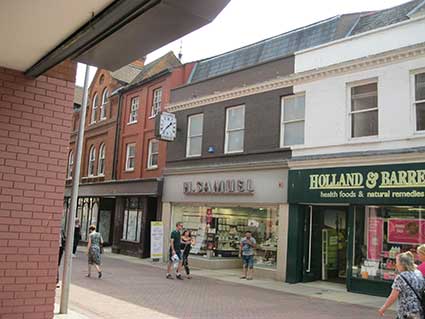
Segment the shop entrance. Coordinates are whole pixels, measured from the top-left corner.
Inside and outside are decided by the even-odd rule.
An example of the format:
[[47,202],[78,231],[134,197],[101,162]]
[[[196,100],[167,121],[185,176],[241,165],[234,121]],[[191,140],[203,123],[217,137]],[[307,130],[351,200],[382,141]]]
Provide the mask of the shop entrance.
[[320,280],[345,283],[346,278],[347,258],[347,207],[341,207],[306,206],[304,226],[304,232],[305,236],[304,243],[304,263],[303,280],[304,282]]

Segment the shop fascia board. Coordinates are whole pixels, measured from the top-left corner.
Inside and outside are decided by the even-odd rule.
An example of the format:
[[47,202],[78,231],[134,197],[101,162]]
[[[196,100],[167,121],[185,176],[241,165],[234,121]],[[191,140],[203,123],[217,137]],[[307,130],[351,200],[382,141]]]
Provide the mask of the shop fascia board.
[[207,105],[231,100],[257,94],[268,92],[306,83],[315,82],[323,79],[372,69],[405,61],[414,59],[425,56],[425,43],[418,44],[398,49],[341,63],[312,70],[302,72],[247,86],[198,98],[170,104],[167,108],[167,112],[176,112],[195,108]]
[[425,150],[420,152],[389,154],[378,154],[370,152],[371,154],[366,153],[353,155],[346,155],[342,157],[332,157],[326,156],[322,158],[301,159],[293,158],[288,163],[290,169],[308,169],[323,168],[346,167],[361,166],[378,165],[393,164],[416,163],[423,163],[425,160]]
[[273,169],[287,169],[289,168],[287,160],[281,160],[283,161],[263,162],[239,163],[235,164],[223,164],[211,166],[190,166],[174,168],[166,167],[163,172],[163,176],[180,175],[194,174],[211,173],[230,172],[243,171],[253,171]]
[[37,77],[68,58],[73,60],[113,71],[148,53],[189,33],[211,22],[224,8],[231,0],[123,0],[118,0],[111,4],[91,19],[38,61],[25,72],[26,76]]

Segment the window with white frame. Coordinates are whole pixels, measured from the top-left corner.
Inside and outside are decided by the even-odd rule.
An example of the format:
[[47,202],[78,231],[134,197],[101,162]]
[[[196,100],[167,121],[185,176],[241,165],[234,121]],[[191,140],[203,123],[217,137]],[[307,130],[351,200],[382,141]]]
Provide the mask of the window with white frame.
[[158,140],[154,139],[151,139],[149,142],[148,159],[148,163],[147,168],[149,169],[153,169],[158,167],[158,158],[159,148],[159,144]]
[[153,99],[152,103],[151,116],[153,117],[157,115],[160,111],[161,107],[162,93],[162,88],[158,88],[153,91]]
[[131,241],[140,242],[141,227],[141,223],[143,211],[143,199],[139,197],[132,197],[130,198],[126,198],[124,210],[123,232],[122,239],[124,240]]
[[130,111],[128,124],[136,123],[137,122],[137,118],[139,105],[139,97],[133,97],[131,100]]
[[72,149],[69,153],[68,160],[68,164],[67,177],[68,179],[72,179],[73,168],[74,160],[74,155]]
[[107,88],[105,88],[102,94],[102,99],[100,109],[100,120],[105,120],[106,118],[106,113],[107,101],[109,94]]
[[133,171],[135,168],[135,156],[136,144],[127,144],[126,157],[126,171]]
[[244,145],[245,115],[245,105],[240,106],[232,107],[226,109],[226,119],[225,142],[225,153],[230,153],[243,152]]
[[186,157],[201,156],[202,154],[202,146],[203,124],[203,114],[197,114],[188,117],[188,122],[186,152]]
[[349,119],[351,127],[351,138],[373,136],[378,136],[378,95],[377,82],[373,82],[365,84],[353,86],[350,87],[350,106]]
[[98,174],[99,176],[103,176],[104,175],[105,167],[105,153],[106,149],[105,144],[101,144],[100,149],[99,147],[99,152],[98,169]]
[[281,98],[281,138],[280,145],[281,147],[304,144],[305,118],[305,94],[298,94],[296,95],[288,96]]
[[88,171],[88,176],[94,176],[95,172],[95,166],[96,154],[96,150],[94,146],[91,146],[90,150],[89,151]]
[[425,72],[423,73],[416,74],[414,75],[415,85],[415,100],[414,105],[415,109],[416,131],[425,131]]
[[95,123],[97,119],[97,115],[98,101],[98,96],[96,93],[93,99],[92,105],[91,122],[91,123]]

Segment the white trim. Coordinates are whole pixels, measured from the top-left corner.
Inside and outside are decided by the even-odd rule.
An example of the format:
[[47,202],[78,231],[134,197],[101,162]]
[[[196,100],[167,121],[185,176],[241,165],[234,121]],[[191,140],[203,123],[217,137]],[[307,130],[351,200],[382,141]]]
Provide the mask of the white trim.
[[[148,152],[147,169],[154,169],[158,168],[159,152],[159,142],[158,140],[153,138],[149,140]],[[155,154],[158,156],[156,165],[153,165],[151,164],[152,160],[152,155],[153,155]],[[152,147],[154,142],[158,144],[158,149],[156,153],[152,153]]]
[[[98,176],[104,176],[105,171],[106,155],[106,147],[104,143],[102,143],[99,148],[98,165]],[[101,161],[102,159],[103,161],[103,172],[100,171],[101,167],[100,163]]]
[[193,99],[183,101],[171,104],[167,108],[167,112],[174,112],[191,109],[210,104],[222,102],[234,99],[275,90],[311,82],[318,81],[324,78],[339,76],[343,74],[347,74],[364,70],[368,70],[385,65],[398,63],[402,61],[410,60],[425,56],[425,43],[411,46],[348,61],[316,69],[293,74],[262,82],[223,92],[213,94]]
[[[105,88],[102,93],[101,103],[100,108],[100,121],[106,120],[107,118],[106,114],[106,110],[107,100],[109,96],[109,90],[106,88]],[[103,117],[103,112],[105,113]],[[106,99],[105,96],[105,92],[106,94]]]
[[67,174],[66,178],[68,179],[72,179],[74,162],[74,155],[73,150],[70,150],[69,154],[68,155],[68,167]]
[[[245,104],[226,108],[226,113],[225,134],[225,142],[224,153],[227,154],[231,154],[240,153],[244,151],[245,133]],[[243,131],[243,135],[242,148],[241,150],[229,151],[228,148],[228,138],[229,134],[228,127],[229,111],[231,110],[235,110],[238,109],[242,109],[243,111],[243,127],[241,128],[233,129],[229,132]]]
[[[162,87],[158,87],[152,91],[152,101],[150,118],[154,118],[161,110],[162,100],[163,93],[162,91]],[[157,93],[159,92],[160,94]]]
[[[305,108],[307,103],[306,102],[306,96],[305,92],[300,92],[293,95],[285,96],[281,97],[281,108],[280,129],[280,148],[291,147],[299,145],[303,145],[305,144]],[[284,121],[284,100],[287,99],[294,99],[300,96],[304,96],[304,117],[303,119],[299,119],[287,121]],[[284,144],[284,128],[285,124],[293,123],[297,123],[298,122],[304,122],[304,132],[303,140],[304,138],[304,143],[301,144],[287,145]]]
[[[89,154],[88,169],[87,174],[88,172],[88,177],[94,177],[95,170],[96,156],[96,149],[94,145],[92,145],[89,150]],[[93,163],[92,169],[93,167],[93,171],[91,174],[91,163]],[[93,153],[93,157],[92,159],[92,155]]]
[[[127,124],[128,125],[137,123],[138,119],[139,103],[139,96],[135,96],[130,99],[130,107],[129,118]],[[134,109],[132,108],[135,107]]]
[[[129,172],[135,170],[135,166],[136,150],[136,143],[130,143],[126,145],[126,154],[125,171]],[[134,157],[131,158],[134,158],[134,167],[129,167],[129,158],[130,160],[129,153],[129,148],[133,146],[134,148]]]
[[96,93],[93,98],[92,102],[91,119],[90,124],[95,124],[97,119],[97,114],[98,104],[97,106],[98,98],[98,94]]
[[416,101],[416,93],[415,88],[416,84],[415,80],[415,76],[419,74],[425,74],[425,68],[419,68],[421,69],[412,70],[410,74],[411,96],[410,95],[411,101],[411,112],[412,116],[411,117],[412,121],[411,125],[412,129],[412,133],[415,135],[420,135],[425,134],[425,130],[417,130],[417,112],[416,110],[417,104],[421,103],[425,103],[425,100],[420,100]]
[[[346,118],[347,123],[346,128],[347,126],[347,139],[349,142],[352,141],[362,140],[366,141],[375,140],[379,137],[380,128],[380,123],[379,100],[380,102],[379,95],[380,90],[379,87],[379,82],[378,78],[374,77],[375,78],[371,78],[358,81],[350,82],[346,83],[346,93],[347,99],[346,97],[347,105],[346,107],[347,111],[347,120]],[[352,115],[355,114],[370,112],[375,112],[376,110],[378,113],[378,131],[376,135],[372,135],[362,136],[356,137],[352,136]],[[352,111],[352,93],[351,95],[352,88],[366,85],[376,83],[377,106],[372,108],[359,110],[355,111]]]
[[[187,131],[186,142],[186,156],[187,158],[196,157],[202,156],[202,146],[203,134],[203,130],[204,114],[202,113],[197,113],[199,114],[195,114],[188,117]],[[202,123],[201,134],[199,135],[194,136],[190,136],[190,129],[192,121],[193,118],[197,118],[195,117],[201,117],[202,121]],[[196,137],[201,137],[201,149],[199,154],[194,154],[190,155],[190,139]]]

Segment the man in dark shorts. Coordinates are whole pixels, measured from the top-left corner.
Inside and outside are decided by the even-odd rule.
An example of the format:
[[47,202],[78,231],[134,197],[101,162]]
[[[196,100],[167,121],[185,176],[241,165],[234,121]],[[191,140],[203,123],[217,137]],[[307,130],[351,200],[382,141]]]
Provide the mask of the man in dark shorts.
[[167,270],[166,279],[173,279],[171,272],[173,267],[173,263],[178,261],[178,266],[176,272],[176,278],[182,280],[183,280],[182,276],[180,272],[182,267],[182,263],[181,242],[181,234],[180,232],[183,228],[183,223],[177,221],[176,226],[176,230],[172,231],[170,240],[169,259]]
[[254,259],[254,250],[256,247],[256,242],[255,238],[252,237],[252,233],[250,231],[246,231],[245,236],[245,237],[241,239],[240,246],[240,254],[242,258],[243,262],[243,270],[241,278],[242,279],[252,280],[253,273]]

